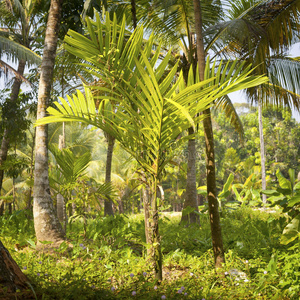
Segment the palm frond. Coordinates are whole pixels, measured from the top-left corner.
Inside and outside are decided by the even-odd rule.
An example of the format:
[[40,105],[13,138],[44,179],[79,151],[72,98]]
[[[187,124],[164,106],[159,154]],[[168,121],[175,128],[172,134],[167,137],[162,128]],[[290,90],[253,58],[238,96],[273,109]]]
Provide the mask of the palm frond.
[[8,59],[12,59],[14,62],[16,59],[21,60],[25,60],[30,65],[34,64],[39,65],[41,62],[41,57],[35,52],[17,42],[13,41],[6,37],[2,36],[0,31],[0,52],[4,52],[8,55]]
[[68,183],[75,183],[79,176],[83,176],[85,171],[88,167],[89,164],[91,160],[91,154],[90,152],[86,152],[86,153],[78,157],[75,156],[72,151],[68,149],[64,149],[60,150],[52,144],[49,148],[49,149],[52,153],[54,156],[56,161],[60,167],[60,169],[67,184]]

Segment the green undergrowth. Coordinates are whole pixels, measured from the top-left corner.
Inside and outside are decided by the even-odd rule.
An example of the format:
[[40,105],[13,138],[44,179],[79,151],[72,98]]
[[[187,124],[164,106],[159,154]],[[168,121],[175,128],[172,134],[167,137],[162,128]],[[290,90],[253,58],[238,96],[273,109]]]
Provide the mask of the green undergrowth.
[[180,223],[180,218],[169,213],[160,217],[160,230],[162,237],[162,248],[164,257],[163,282],[159,284],[153,278],[151,269],[145,257],[146,250],[144,225],[142,215],[105,217],[88,220],[87,235],[83,236],[83,224],[79,219],[68,228],[68,239],[73,245],[72,250],[64,243],[50,255],[35,251],[35,243],[33,223],[27,220],[26,212],[24,211],[0,218],[0,229],[1,239],[30,281],[38,299],[211,299],[299,299],[300,282],[299,255],[298,244],[283,247],[278,240],[287,221],[278,214],[245,209],[222,213],[222,224],[224,244],[226,251],[226,264],[222,270],[215,271],[211,247],[210,228],[207,214],[200,215],[201,227],[192,225],[188,227]]

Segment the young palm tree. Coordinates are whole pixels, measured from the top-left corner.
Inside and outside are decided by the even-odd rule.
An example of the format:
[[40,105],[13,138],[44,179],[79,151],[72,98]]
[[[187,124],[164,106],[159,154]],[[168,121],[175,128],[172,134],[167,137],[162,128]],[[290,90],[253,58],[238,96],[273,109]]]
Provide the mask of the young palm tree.
[[[162,259],[158,226],[158,217],[157,190],[165,167],[174,155],[173,149],[190,137],[183,137],[180,133],[204,119],[205,115],[195,116],[206,108],[214,100],[224,96],[228,93],[264,82],[266,78],[249,76],[250,68],[240,74],[240,66],[237,72],[233,72],[235,64],[229,69],[230,64],[218,69],[215,77],[210,75],[215,71],[210,72],[208,61],[205,81],[195,84],[194,73],[192,67],[189,72],[187,85],[185,84],[182,73],[174,84],[174,77],[177,72],[178,62],[170,71],[166,70],[171,54],[170,50],[163,60],[159,62],[160,46],[155,52],[151,53],[154,38],[153,34],[141,51],[143,39],[143,29],[139,28],[131,35],[128,41],[124,43],[125,29],[125,19],[120,26],[115,20],[111,22],[107,13],[105,24],[101,23],[98,15],[94,23],[90,20],[86,19],[90,39],[71,31],[66,41],[68,51],[87,61],[84,65],[93,74],[112,84],[112,89],[102,86],[89,87],[86,91],[86,98],[79,92],[67,101],[61,98],[62,104],[56,103],[57,109],[49,108],[50,116],[37,121],[38,125],[54,122],[67,121],[77,121],[84,122],[102,129],[118,140],[123,147],[135,158],[144,171],[150,195],[150,210],[148,222],[145,229],[149,232],[150,255],[157,280],[162,280]],[[91,90],[96,89],[108,94],[101,96],[97,96],[100,101],[100,108],[96,110],[95,104]],[[118,108],[114,113],[112,118],[111,109],[111,101],[119,102]],[[222,70],[229,73],[229,77],[220,75]],[[195,101],[201,97],[202,101]]]
[[[63,230],[54,210],[53,203],[50,194],[48,171],[48,164],[47,125],[41,125],[36,127],[35,157],[34,188],[33,192],[34,196],[34,203],[33,207],[34,217],[34,223],[37,241],[44,241],[61,242],[64,238]],[[44,51],[43,56],[39,86],[38,98],[37,121],[46,115],[46,109],[50,96],[57,44],[61,13],[62,0],[51,0],[51,4],[48,17]]]

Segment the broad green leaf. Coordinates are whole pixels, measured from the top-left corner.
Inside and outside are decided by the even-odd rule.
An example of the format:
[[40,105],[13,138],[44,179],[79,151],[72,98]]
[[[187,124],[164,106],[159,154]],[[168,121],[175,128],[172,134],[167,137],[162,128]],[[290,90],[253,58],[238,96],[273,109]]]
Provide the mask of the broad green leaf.
[[299,205],[300,201],[300,194],[297,194],[295,195],[288,200],[288,207],[292,207],[296,205]]
[[300,215],[298,215],[284,228],[283,233],[280,239],[280,242],[285,245],[286,245],[293,241],[299,237],[299,233]]
[[234,179],[234,175],[231,173],[227,179],[227,180],[224,186],[223,185],[223,189],[222,192],[217,196],[220,198],[226,197],[225,198],[230,194],[230,193],[229,189]]
[[276,173],[277,178],[279,182],[279,184],[282,189],[286,189],[292,191],[292,186],[290,181],[285,178],[282,174],[279,169],[278,169]]
[[262,193],[269,196],[278,196],[281,194],[276,190],[262,190]]
[[237,190],[235,185],[233,185],[232,188],[233,192],[234,191],[237,201],[242,202],[243,202],[242,198],[241,198],[240,194]]

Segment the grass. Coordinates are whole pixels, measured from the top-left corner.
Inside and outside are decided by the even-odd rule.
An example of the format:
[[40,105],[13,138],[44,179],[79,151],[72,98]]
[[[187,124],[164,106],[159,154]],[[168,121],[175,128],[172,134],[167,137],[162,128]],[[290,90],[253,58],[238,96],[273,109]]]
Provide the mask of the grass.
[[[284,247],[278,242],[286,221],[278,214],[270,214],[250,209],[241,209],[222,214],[222,225],[226,258],[226,264],[223,270],[215,271],[212,251],[208,218],[205,214],[201,215],[201,227],[197,226],[186,227],[179,224],[180,216],[163,215],[160,220],[160,230],[162,237],[162,248],[164,257],[163,282],[159,285],[153,278],[151,269],[145,257],[146,250],[143,217],[139,215],[98,218],[89,220],[86,239],[83,238],[83,225],[79,220],[72,224],[68,237],[73,246],[72,250],[67,251],[67,244],[63,243],[59,249],[51,254],[45,254],[35,251],[33,223],[25,218],[25,212],[21,211],[8,218],[7,216],[0,219],[0,229],[1,239],[25,274],[30,278],[38,299],[239,299],[299,299],[300,282],[299,261],[299,248],[297,244]],[[27,247],[21,250],[16,250],[16,244]]]

